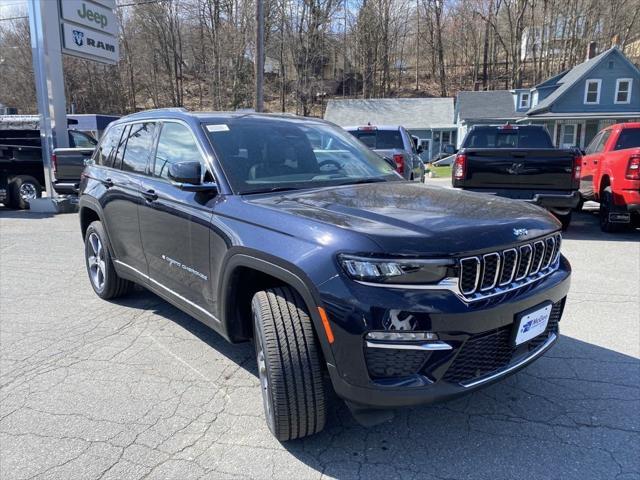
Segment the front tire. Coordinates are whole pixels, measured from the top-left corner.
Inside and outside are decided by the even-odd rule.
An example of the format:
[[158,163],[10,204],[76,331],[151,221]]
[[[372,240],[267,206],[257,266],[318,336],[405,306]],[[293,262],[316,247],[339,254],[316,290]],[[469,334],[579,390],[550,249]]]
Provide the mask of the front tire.
[[254,341],[266,420],[270,430],[280,442],[300,438],[320,432],[324,428],[326,409],[319,348],[310,318],[302,299],[296,291],[288,287],[277,287],[256,293],[252,300],[252,312],[254,324]]
[[85,236],[85,262],[91,285],[96,294],[103,299],[113,299],[124,295],[130,291],[133,285],[132,282],[119,277],[113,265],[113,262],[107,244],[107,237],[100,221],[94,221],[88,226]]

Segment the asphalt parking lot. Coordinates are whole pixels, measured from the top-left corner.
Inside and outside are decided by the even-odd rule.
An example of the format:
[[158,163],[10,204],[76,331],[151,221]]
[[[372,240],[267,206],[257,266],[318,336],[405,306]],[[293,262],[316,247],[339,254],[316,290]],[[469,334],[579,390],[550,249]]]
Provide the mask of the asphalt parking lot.
[[222,338],[152,294],[142,291],[117,302],[103,302],[91,290],[84,267],[77,215],[46,216],[0,209],[0,477],[4,479],[187,479],[266,478],[459,479],[640,479],[640,231],[616,235],[601,234],[594,211],[577,214],[562,248],[574,267],[572,288],[561,325],[561,341],[539,361],[514,376],[470,396],[450,403],[396,411],[393,422],[366,429],[356,424],[343,404],[333,397],[325,432],[305,440],[279,444],[270,434],[264,421],[253,351],[249,344],[230,346]]

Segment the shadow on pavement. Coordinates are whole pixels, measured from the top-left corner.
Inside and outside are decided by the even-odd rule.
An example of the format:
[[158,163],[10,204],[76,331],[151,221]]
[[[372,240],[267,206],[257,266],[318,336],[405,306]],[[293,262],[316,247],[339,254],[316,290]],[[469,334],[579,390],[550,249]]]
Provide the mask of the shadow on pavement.
[[50,213],[38,213],[32,212],[28,210],[14,210],[0,205],[0,219],[4,218],[25,219],[32,219],[34,220],[53,217],[54,215]]
[[[556,346],[540,359],[522,371],[495,384],[459,399],[440,404],[395,410],[393,421],[366,429],[358,424],[327,382],[328,409],[326,427],[320,434],[300,440],[283,443],[284,448],[307,466],[330,477],[345,479],[356,478],[405,479],[480,478],[484,479],[529,478],[638,478],[632,474],[640,472],[640,360],[614,351],[562,335]],[[148,292],[126,298],[118,302],[133,308],[150,309],[179,325],[252,374],[257,375],[253,349],[250,343],[232,345],[207,327]]]
[[597,208],[593,209],[589,208],[579,212],[574,212],[571,223],[567,231],[562,233],[565,239],[578,240],[592,240],[615,241],[640,241],[640,229],[634,229],[630,228],[625,231],[614,233],[607,233],[600,230],[598,214],[600,213]]

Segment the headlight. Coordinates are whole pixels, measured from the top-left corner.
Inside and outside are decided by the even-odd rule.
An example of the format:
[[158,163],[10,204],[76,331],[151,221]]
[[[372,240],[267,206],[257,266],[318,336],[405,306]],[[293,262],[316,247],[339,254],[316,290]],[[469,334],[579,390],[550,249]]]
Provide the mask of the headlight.
[[450,267],[452,269],[455,261],[447,259],[380,259],[347,255],[339,255],[339,261],[347,275],[355,280],[367,282],[416,285],[437,283],[448,276]]

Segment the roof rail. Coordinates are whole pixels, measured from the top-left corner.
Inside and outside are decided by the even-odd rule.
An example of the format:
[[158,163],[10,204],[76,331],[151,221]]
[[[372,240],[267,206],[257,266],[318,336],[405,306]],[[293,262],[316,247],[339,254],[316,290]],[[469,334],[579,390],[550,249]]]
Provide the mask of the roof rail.
[[160,112],[188,112],[188,109],[187,109],[183,107],[167,107],[165,108],[149,109],[136,112],[133,113],[128,115],[129,117],[132,116],[141,115],[149,113]]

